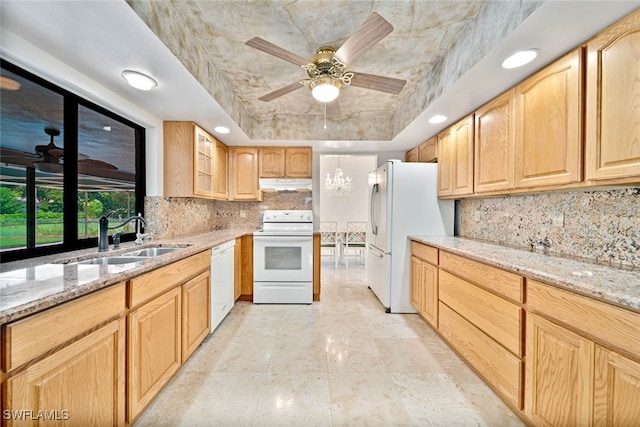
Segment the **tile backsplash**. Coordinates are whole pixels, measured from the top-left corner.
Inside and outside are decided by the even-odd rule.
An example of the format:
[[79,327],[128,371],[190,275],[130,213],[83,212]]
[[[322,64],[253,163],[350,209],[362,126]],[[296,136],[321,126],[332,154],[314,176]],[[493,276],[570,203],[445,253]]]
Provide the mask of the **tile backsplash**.
[[235,227],[243,227],[258,228],[262,221],[262,212],[267,209],[312,209],[311,193],[287,192],[272,193],[264,192],[262,202],[253,202],[221,201],[190,198],[145,197],[145,217],[147,221],[149,231],[154,238],[170,238]]
[[558,192],[529,195],[460,200],[460,220],[459,235],[512,246],[531,247],[532,242],[540,249],[539,243],[546,239],[550,245],[549,251],[561,255],[584,258],[588,261],[609,264],[615,267],[625,267],[640,268],[640,187],[591,191]]

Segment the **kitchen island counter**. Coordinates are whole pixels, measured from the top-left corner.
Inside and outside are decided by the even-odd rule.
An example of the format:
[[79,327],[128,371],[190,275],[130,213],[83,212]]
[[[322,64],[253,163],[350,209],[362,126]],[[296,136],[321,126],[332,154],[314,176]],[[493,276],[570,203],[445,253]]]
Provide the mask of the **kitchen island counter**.
[[[169,239],[148,240],[143,246],[134,246],[133,242],[123,243],[118,251],[99,252],[94,248],[1,264],[0,281],[0,325],[14,321],[109,286],[119,283],[206,250],[225,242],[252,233],[255,229],[243,228],[234,228]],[[138,249],[157,246],[180,247],[176,251],[131,263],[106,265],[76,264],[77,261],[104,256],[120,255]]]
[[640,271],[622,269],[551,255],[465,238],[446,236],[432,236],[412,235],[409,239],[455,254],[515,273],[530,279],[534,279],[629,309],[640,312]]

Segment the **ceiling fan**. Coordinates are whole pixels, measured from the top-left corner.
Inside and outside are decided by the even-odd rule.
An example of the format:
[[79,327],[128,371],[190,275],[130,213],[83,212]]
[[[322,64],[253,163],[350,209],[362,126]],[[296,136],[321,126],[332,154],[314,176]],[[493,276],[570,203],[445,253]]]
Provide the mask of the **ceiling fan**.
[[336,100],[342,86],[353,86],[380,91],[393,94],[398,94],[406,84],[405,80],[345,70],[346,66],[371,47],[393,31],[393,26],[378,14],[374,12],[345,42],[337,51],[332,46],[323,46],[318,49],[310,61],[256,36],[244,44],[299,66],[307,71],[308,78],[291,84],[258,98],[260,101],[268,102],[302,87],[309,87],[314,98],[331,106],[337,107]]

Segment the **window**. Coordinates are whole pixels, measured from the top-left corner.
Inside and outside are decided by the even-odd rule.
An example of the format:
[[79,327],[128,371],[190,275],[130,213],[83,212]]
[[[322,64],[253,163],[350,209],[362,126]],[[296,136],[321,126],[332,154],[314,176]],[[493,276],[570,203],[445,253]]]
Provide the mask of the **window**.
[[[143,212],[144,188],[144,129],[131,122],[28,73],[5,61],[1,61],[0,146],[0,251],[3,262],[97,245],[98,221],[101,216],[113,210],[112,218],[124,218]],[[123,240],[133,239],[134,230],[132,226],[124,229]]]

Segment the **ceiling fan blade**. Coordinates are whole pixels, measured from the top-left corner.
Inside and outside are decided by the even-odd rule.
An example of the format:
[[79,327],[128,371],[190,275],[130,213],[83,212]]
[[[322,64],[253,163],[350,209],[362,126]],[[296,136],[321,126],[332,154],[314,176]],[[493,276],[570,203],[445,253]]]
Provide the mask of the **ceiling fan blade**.
[[406,83],[406,80],[398,79],[387,77],[363,73],[355,72],[354,76],[351,81],[351,86],[380,91],[393,94],[398,94],[402,90]]
[[267,102],[271,101],[286,94],[296,90],[305,86],[299,82],[295,82],[263,96],[257,99],[262,101]]
[[293,64],[300,66],[308,64],[309,62],[308,60],[286,50],[276,45],[258,37],[254,37],[245,43],[247,45],[254,48],[277,57]]
[[339,49],[334,53],[336,57],[345,64],[350,64],[356,58],[362,54],[367,49],[371,47],[381,40],[387,35],[393,31],[393,26],[378,14],[374,12],[362,25],[355,33],[351,35]]
[[333,116],[331,117],[339,116],[341,113],[340,107],[338,99],[334,99],[336,100],[326,103],[326,112],[327,116]]

